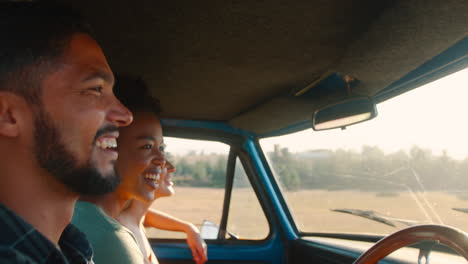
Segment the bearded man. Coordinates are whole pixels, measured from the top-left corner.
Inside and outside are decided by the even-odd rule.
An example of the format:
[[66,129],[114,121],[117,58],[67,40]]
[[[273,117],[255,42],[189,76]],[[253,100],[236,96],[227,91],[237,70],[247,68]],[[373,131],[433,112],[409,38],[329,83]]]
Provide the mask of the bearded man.
[[95,195],[107,193],[114,190],[120,181],[113,167],[117,157],[116,145],[119,127],[131,124],[132,116],[128,109],[121,104],[113,94],[114,76],[100,47],[91,36],[88,28],[76,12],[60,6],[35,2],[15,2],[0,2],[0,33],[3,37],[0,43],[0,254],[0,263],[92,263],[92,249],[83,234],[70,224],[75,203],[80,195]]

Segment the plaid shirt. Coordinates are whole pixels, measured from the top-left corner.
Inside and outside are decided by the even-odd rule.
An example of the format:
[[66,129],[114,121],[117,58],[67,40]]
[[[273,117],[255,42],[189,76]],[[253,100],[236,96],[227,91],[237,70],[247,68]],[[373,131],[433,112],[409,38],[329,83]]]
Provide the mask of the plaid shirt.
[[84,234],[71,224],[66,227],[59,240],[59,249],[43,235],[32,226],[2,204],[0,204],[0,263],[40,263],[89,264],[93,263],[92,258],[92,249]]

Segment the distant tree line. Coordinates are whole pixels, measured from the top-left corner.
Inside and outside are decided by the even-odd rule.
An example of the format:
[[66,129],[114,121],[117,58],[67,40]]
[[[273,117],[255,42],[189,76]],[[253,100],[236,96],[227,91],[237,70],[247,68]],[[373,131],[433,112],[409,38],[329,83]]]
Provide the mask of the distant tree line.
[[[468,191],[468,159],[462,160],[456,160],[450,157],[444,152],[440,155],[435,155],[429,150],[414,146],[408,152],[402,151],[386,154],[379,148],[374,146],[363,146],[360,151],[338,149],[333,151],[329,150],[314,150],[297,153],[292,153],[286,148],[276,145],[273,151],[267,154],[282,186],[289,190],[312,189],[378,191],[397,191],[410,189],[414,191],[431,190],[452,190]],[[173,157],[174,162],[177,169],[174,179],[179,186],[185,185],[211,187],[224,187],[226,174],[227,156],[218,154],[205,154],[192,152],[186,155]]]
[[217,154],[204,155],[203,153],[198,154],[193,151],[185,155],[172,157],[176,170],[174,177],[174,182],[179,186],[187,186],[208,187],[221,188],[225,186],[226,171],[227,163],[227,155]]
[[287,149],[276,145],[274,151],[269,153],[269,157],[283,187],[290,190],[307,189],[325,189],[330,190],[351,189],[365,191],[394,191],[410,189],[414,191],[431,190],[462,190],[468,192],[468,159],[460,161],[450,158],[445,151],[440,155],[433,155],[431,151],[413,145],[409,152],[400,151],[386,155],[380,148],[373,146],[363,146],[360,152],[340,149],[334,151],[326,150],[316,150],[293,154]]

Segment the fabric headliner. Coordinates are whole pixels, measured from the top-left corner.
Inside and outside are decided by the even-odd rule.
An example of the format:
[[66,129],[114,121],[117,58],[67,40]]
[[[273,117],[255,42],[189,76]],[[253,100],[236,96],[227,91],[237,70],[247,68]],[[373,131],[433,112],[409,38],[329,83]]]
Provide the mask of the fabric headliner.
[[306,86],[325,72],[338,71],[356,76],[364,85],[356,92],[372,95],[400,78],[467,35],[468,21],[468,1],[462,0],[440,1],[436,0],[390,1],[356,0],[242,1],[159,1],[143,0],[131,3],[123,0],[101,1],[82,0],[70,2],[84,11],[90,21],[114,71],[141,75],[149,84],[154,95],[161,100],[164,110],[163,116],[173,118],[226,121],[237,127],[258,133],[264,133],[292,124],[309,119],[313,110],[334,98],[313,98],[305,101],[299,98],[291,98],[290,91]]

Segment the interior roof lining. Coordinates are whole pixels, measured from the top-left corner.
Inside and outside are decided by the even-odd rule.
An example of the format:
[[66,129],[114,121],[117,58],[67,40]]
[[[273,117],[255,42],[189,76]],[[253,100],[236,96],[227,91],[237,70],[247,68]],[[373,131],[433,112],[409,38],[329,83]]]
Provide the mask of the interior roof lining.
[[[355,91],[362,95],[372,96],[395,81],[399,79],[467,36],[468,17],[465,13],[468,9],[468,0],[462,6],[460,1],[441,2],[436,0],[420,2],[404,1],[386,11],[374,24],[369,31],[352,45],[343,59],[337,66],[337,70],[356,77],[361,80],[361,86]],[[310,119],[313,111],[332,98],[310,99],[308,103],[295,98],[288,98],[284,96],[272,100],[245,114],[230,120],[231,125],[260,134],[266,133],[280,129],[286,125],[295,124]],[[448,7],[452,4],[455,8],[458,4],[459,9]],[[288,109],[289,114],[283,113],[284,109]]]
[[397,80],[468,35],[468,0],[427,0],[423,1],[389,0],[326,0],[299,0],[291,2],[271,1],[266,2],[250,1],[163,1],[141,0],[136,5],[124,0],[79,1],[63,0],[83,10],[90,21],[114,71],[141,75],[148,83],[154,95],[160,99],[165,110],[163,117],[197,120],[224,121],[235,127],[258,134],[265,134],[310,119],[313,110],[334,98],[317,98],[309,100],[290,97],[288,92],[305,86],[325,72],[337,71],[353,75],[362,81],[362,85],[356,92],[366,95],[374,95]]

